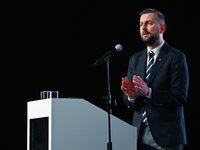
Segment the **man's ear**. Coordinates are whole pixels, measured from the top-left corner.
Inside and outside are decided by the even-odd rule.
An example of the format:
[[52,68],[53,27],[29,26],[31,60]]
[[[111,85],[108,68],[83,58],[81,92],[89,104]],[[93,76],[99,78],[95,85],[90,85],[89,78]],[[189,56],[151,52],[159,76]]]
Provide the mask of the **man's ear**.
[[165,24],[161,24],[160,27],[161,27],[160,30],[161,28],[160,33],[164,33],[166,28],[166,25]]

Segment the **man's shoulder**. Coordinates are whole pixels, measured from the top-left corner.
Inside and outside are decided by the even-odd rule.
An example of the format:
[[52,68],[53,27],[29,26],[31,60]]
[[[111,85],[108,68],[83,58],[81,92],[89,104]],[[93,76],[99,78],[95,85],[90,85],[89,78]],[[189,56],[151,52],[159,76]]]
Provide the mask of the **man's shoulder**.
[[164,51],[170,54],[177,55],[185,55],[183,52],[175,48],[168,45],[169,44],[165,42],[165,43],[162,48]]
[[170,46],[166,43],[165,43],[163,47],[160,49],[166,54],[166,56],[167,54],[169,59],[167,60],[171,60],[173,62],[179,62],[186,61],[186,57],[184,53],[181,51],[175,48]]

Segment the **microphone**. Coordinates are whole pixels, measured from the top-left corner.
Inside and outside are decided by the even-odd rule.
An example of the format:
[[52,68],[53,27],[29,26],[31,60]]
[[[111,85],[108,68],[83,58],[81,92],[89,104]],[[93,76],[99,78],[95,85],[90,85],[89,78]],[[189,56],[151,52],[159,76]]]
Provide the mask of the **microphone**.
[[107,52],[99,59],[93,64],[95,67],[101,64],[116,53],[121,51],[122,50],[122,46],[119,44],[117,44],[114,49],[110,50],[112,51]]

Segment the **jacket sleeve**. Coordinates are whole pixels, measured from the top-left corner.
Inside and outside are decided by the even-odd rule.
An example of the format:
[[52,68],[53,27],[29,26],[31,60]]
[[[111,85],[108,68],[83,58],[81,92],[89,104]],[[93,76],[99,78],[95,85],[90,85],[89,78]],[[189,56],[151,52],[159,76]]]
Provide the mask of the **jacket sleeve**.
[[126,107],[136,109],[137,108],[141,108],[138,106],[141,106],[144,101],[144,99],[148,99],[142,96],[137,96],[135,100],[133,101],[135,102],[131,102],[128,100],[128,96],[124,93],[123,94],[122,99]]

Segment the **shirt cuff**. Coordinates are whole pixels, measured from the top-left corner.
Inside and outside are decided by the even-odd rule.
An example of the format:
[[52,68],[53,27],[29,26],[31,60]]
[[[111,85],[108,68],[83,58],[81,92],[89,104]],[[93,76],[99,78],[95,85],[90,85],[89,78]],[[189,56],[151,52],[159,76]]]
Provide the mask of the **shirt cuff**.
[[130,99],[128,96],[128,99],[130,103],[134,103],[137,97],[137,95],[134,99]]
[[149,88],[149,92],[148,96],[145,96],[150,99],[151,99],[152,95],[152,90],[153,89]]

